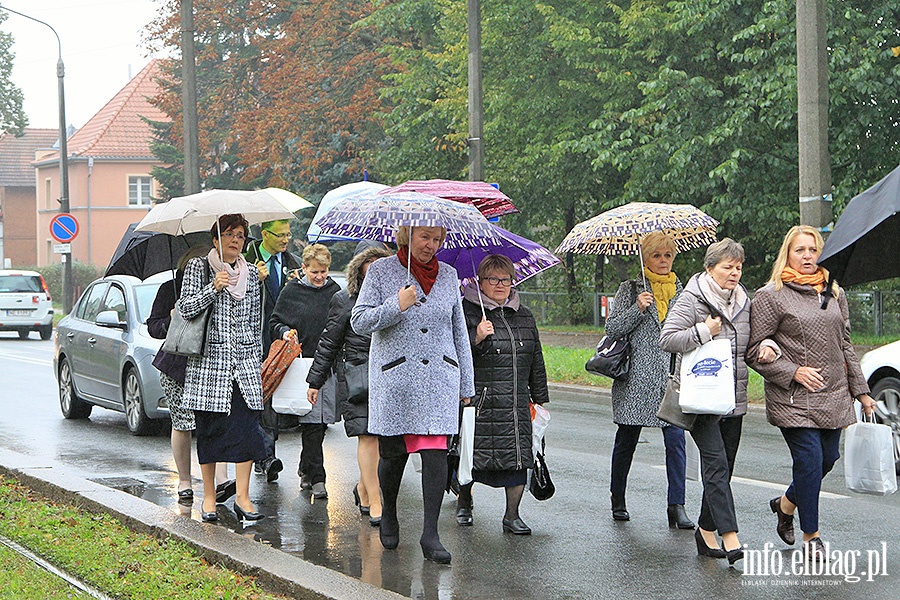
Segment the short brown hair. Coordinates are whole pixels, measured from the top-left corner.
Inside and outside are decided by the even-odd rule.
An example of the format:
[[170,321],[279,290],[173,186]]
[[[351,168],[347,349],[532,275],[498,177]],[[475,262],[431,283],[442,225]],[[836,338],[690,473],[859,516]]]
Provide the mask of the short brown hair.
[[210,230],[211,235],[213,240],[218,239],[219,231],[223,232],[238,227],[243,227],[245,238],[249,233],[249,222],[240,214],[228,214],[220,216],[216,223],[214,223]]
[[315,261],[326,267],[330,267],[331,261],[331,254],[327,247],[319,243],[307,245],[303,250],[302,255],[302,263],[308,267],[311,261]]
[[490,254],[481,261],[478,267],[478,278],[480,282],[491,273],[496,271],[505,272],[514,283],[516,276],[515,267],[511,260],[506,256],[498,254]]

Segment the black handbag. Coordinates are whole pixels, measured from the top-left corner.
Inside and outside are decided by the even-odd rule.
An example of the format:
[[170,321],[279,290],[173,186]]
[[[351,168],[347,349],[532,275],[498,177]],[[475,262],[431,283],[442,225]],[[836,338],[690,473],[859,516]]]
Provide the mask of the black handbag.
[[361,404],[366,402],[369,392],[369,367],[368,362],[357,364],[353,364],[344,362],[344,372],[345,378],[348,388],[348,402],[355,404]]
[[674,377],[675,365],[675,355],[673,354],[670,360],[670,371],[665,391],[657,415],[658,418],[672,425],[685,430],[690,430],[693,426],[696,420],[697,415],[685,413],[681,410],[679,402],[680,386]]
[[604,335],[598,344],[595,354],[585,365],[585,370],[592,374],[604,376],[614,379],[624,379],[628,374],[630,366],[630,345],[628,341],[614,340]]
[[[172,355],[193,357],[204,356],[206,351],[207,331],[214,304],[210,304],[205,310],[191,319],[184,318],[176,301],[165,340],[162,347],[165,352]],[[209,283],[209,269],[208,262],[203,259],[204,286]]]
[[[529,490],[533,497],[540,501],[546,500],[552,497],[555,492],[555,486],[552,481],[545,460],[545,456],[543,452],[538,452],[534,458],[534,462]],[[542,439],[542,451],[544,448],[544,444]]]

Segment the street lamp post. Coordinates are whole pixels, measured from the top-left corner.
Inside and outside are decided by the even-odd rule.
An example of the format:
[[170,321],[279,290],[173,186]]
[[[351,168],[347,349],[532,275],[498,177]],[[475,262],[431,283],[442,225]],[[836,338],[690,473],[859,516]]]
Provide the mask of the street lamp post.
[[[68,213],[70,209],[69,202],[69,193],[66,118],[65,111],[64,76],[65,70],[62,55],[61,40],[55,29],[48,23],[4,6],[0,5],[0,9],[10,12],[48,27],[56,37],[58,44],[58,59],[57,66],[58,88],[59,122],[59,159],[60,181],[60,213]],[[71,252],[62,254],[63,266],[63,310],[66,315],[71,311],[73,299]]]

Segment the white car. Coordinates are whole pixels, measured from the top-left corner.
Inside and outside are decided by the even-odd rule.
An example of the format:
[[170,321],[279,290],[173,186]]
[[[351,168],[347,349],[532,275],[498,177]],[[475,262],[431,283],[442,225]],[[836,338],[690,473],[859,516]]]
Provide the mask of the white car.
[[0,331],[17,331],[20,339],[27,339],[31,331],[38,332],[42,340],[49,340],[52,335],[54,311],[52,305],[50,293],[45,281],[39,272],[16,270],[0,270]]
[[860,360],[862,371],[870,387],[872,397],[877,401],[876,412],[877,421],[891,426],[893,434],[895,462],[898,474],[900,474],[900,340],[867,352]]

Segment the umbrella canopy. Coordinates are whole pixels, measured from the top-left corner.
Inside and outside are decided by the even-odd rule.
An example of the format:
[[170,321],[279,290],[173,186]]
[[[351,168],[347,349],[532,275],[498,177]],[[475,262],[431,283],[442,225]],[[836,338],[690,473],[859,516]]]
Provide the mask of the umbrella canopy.
[[440,179],[430,180],[411,180],[397,186],[382,190],[381,194],[393,194],[405,192],[419,192],[446,199],[473,204],[485,217],[490,218],[520,212],[512,203],[509,197],[493,186],[485,182],[460,181]]
[[104,276],[117,275],[132,275],[142,280],[163,271],[176,269],[179,259],[188,248],[195,245],[204,245],[211,247],[209,232],[198,232],[180,236],[174,236],[148,231],[134,231],[138,223],[132,223],[128,227],[111,259]]
[[155,205],[138,225],[135,231],[152,231],[177,235],[211,229],[221,215],[239,213],[251,224],[255,224],[280,219],[293,219],[295,211],[314,206],[301,197],[281,188],[267,188],[262,190],[210,190],[186,196],[173,198],[167,202]]
[[386,185],[368,181],[361,181],[340,186],[326,193],[320,202],[312,222],[307,231],[307,240],[311,243],[329,241],[355,241],[359,239],[343,236],[324,235],[316,222],[320,219],[339,203],[351,196],[367,192],[375,193],[388,187]]
[[514,283],[518,284],[560,263],[560,259],[545,248],[535,242],[507,231],[499,227],[494,226],[501,242],[499,246],[482,246],[466,248],[443,248],[436,254],[439,260],[451,265],[456,269],[462,285],[466,285],[476,279],[478,265],[489,254],[500,254],[510,258],[515,267],[516,274]]
[[845,208],[825,244],[818,263],[829,270],[831,277],[846,286],[900,276],[900,261],[894,260],[900,251],[900,168],[897,167],[875,185],[853,198]]
[[317,222],[323,233],[357,239],[372,239],[393,243],[396,229],[400,226],[425,227],[443,227],[448,231],[444,247],[448,248],[493,245],[499,245],[500,241],[495,229],[474,206],[415,192],[408,192],[389,195],[382,195],[374,193],[364,193],[349,197],[333,208]]
[[557,254],[568,252],[583,254],[628,255],[640,255],[640,238],[654,231],[662,231],[674,238],[678,252],[708,245],[716,241],[715,232],[718,222],[692,205],[633,202],[604,212],[578,224],[568,234],[556,250]]

